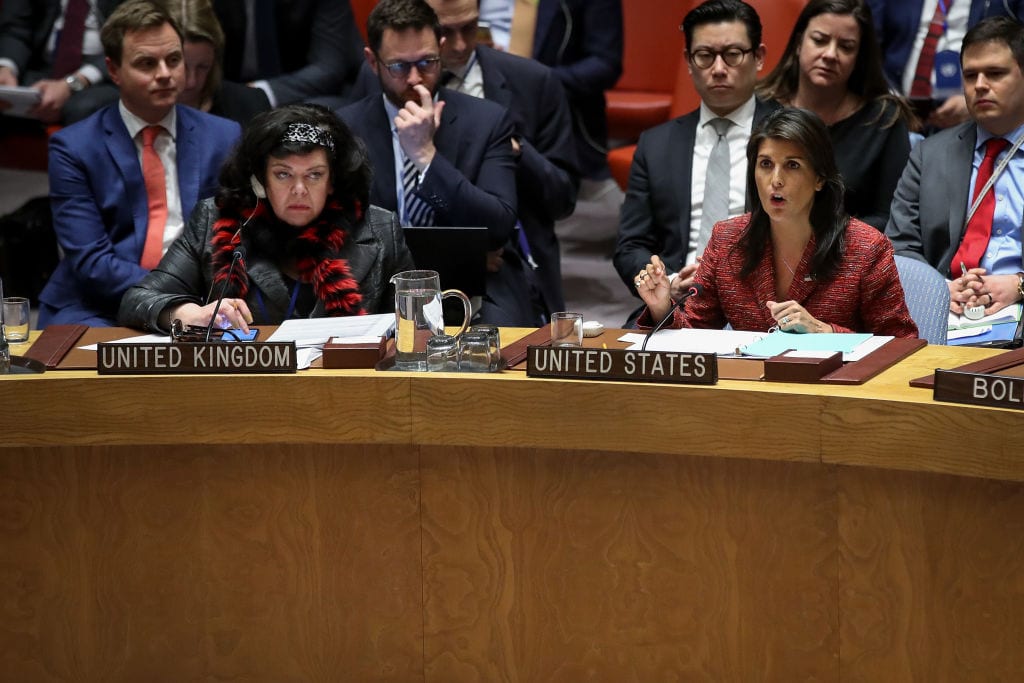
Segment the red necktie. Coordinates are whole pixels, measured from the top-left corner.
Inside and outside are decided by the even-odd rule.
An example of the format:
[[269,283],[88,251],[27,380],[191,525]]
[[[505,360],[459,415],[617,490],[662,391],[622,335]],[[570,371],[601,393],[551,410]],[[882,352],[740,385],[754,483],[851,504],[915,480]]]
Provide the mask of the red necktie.
[[82,65],[82,47],[86,21],[89,11],[89,0],[69,0],[65,11],[63,25],[58,37],[58,42],[54,54],[52,74],[56,78],[61,78],[74,72]]
[[[969,269],[978,267],[988,245],[990,237],[996,202],[994,185],[984,196],[977,209],[969,221],[959,248],[955,255],[950,268],[952,272],[956,272],[956,268],[961,262]],[[980,165],[975,182],[973,205],[980,191],[992,176],[996,157],[1010,145],[1008,140],[1001,138],[990,138],[986,143],[985,155]]]
[[143,141],[142,160],[142,167],[148,202],[148,218],[146,239],[140,263],[142,267],[151,270],[157,266],[162,255],[164,231],[167,218],[167,204],[164,166],[154,147],[154,141],[162,129],[160,126],[148,126],[141,131]]
[[937,44],[944,31],[946,16],[954,0],[948,0],[944,3],[940,0],[937,4],[921,49],[914,77],[909,95],[911,99],[927,99],[931,97],[932,91],[931,79]]

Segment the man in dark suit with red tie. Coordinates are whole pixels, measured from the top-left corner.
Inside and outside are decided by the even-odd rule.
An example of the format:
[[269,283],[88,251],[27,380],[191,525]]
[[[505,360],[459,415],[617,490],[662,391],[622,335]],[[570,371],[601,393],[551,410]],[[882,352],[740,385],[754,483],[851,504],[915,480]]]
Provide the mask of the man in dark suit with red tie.
[[157,264],[168,245],[180,234],[196,202],[215,193],[220,166],[241,133],[238,123],[175,104],[185,76],[181,31],[167,12],[151,0],[126,0],[103,25],[102,40],[111,77],[120,89],[120,101],[59,132],[51,138],[48,170],[54,229],[65,256],[39,295],[39,327],[57,323],[81,323],[95,326],[114,325],[122,294]]
[[1024,299],[1024,263],[1022,259],[1022,223],[1024,215],[1024,149],[1020,149],[1024,136],[1024,25],[1005,16],[984,20],[965,34],[961,54],[964,91],[971,120],[925,139],[914,147],[895,194],[886,231],[897,253],[929,263],[950,279],[951,311],[962,314],[965,306],[983,305],[987,315]]

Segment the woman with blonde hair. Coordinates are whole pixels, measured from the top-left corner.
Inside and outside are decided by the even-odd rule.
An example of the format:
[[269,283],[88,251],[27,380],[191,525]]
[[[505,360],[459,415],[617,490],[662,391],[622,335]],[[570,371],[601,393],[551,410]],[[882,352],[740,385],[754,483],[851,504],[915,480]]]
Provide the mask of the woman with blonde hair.
[[168,0],[166,7],[181,27],[184,35],[184,51],[186,70],[186,83],[177,101],[181,104],[237,121],[244,127],[257,114],[271,108],[267,96],[261,89],[223,80],[223,70],[222,63],[225,40],[223,31],[209,0]]

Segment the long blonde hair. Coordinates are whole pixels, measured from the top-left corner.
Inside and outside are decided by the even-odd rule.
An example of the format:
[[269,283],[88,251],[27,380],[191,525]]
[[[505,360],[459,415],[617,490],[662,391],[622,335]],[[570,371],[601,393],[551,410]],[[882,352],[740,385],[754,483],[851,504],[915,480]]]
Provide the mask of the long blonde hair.
[[222,62],[225,42],[224,34],[218,19],[209,0],[165,0],[167,9],[181,27],[185,42],[207,42],[214,48],[214,61],[200,95],[200,103],[205,104],[212,100],[214,94],[219,89],[223,76]]

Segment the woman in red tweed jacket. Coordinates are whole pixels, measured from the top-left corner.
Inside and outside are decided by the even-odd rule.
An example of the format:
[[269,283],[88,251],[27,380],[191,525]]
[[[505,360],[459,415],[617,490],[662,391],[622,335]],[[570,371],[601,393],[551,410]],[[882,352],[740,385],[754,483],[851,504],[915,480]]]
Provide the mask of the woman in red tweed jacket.
[[[837,168],[827,130],[816,114],[788,107],[769,115],[752,135],[748,147],[748,192],[758,192],[752,213],[717,223],[693,279],[703,290],[677,310],[669,327],[720,328],[729,323],[734,329],[764,331],[777,327],[784,331],[801,333],[853,331],[916,338],[918,329],[908,313],[889,240],[875,229],[847,215],[843,206],[843,182]],[[637,324],[650,327],[667,315],[672,306],[666,269],[657,256],[634,278],[638,292],[648,307]]]

